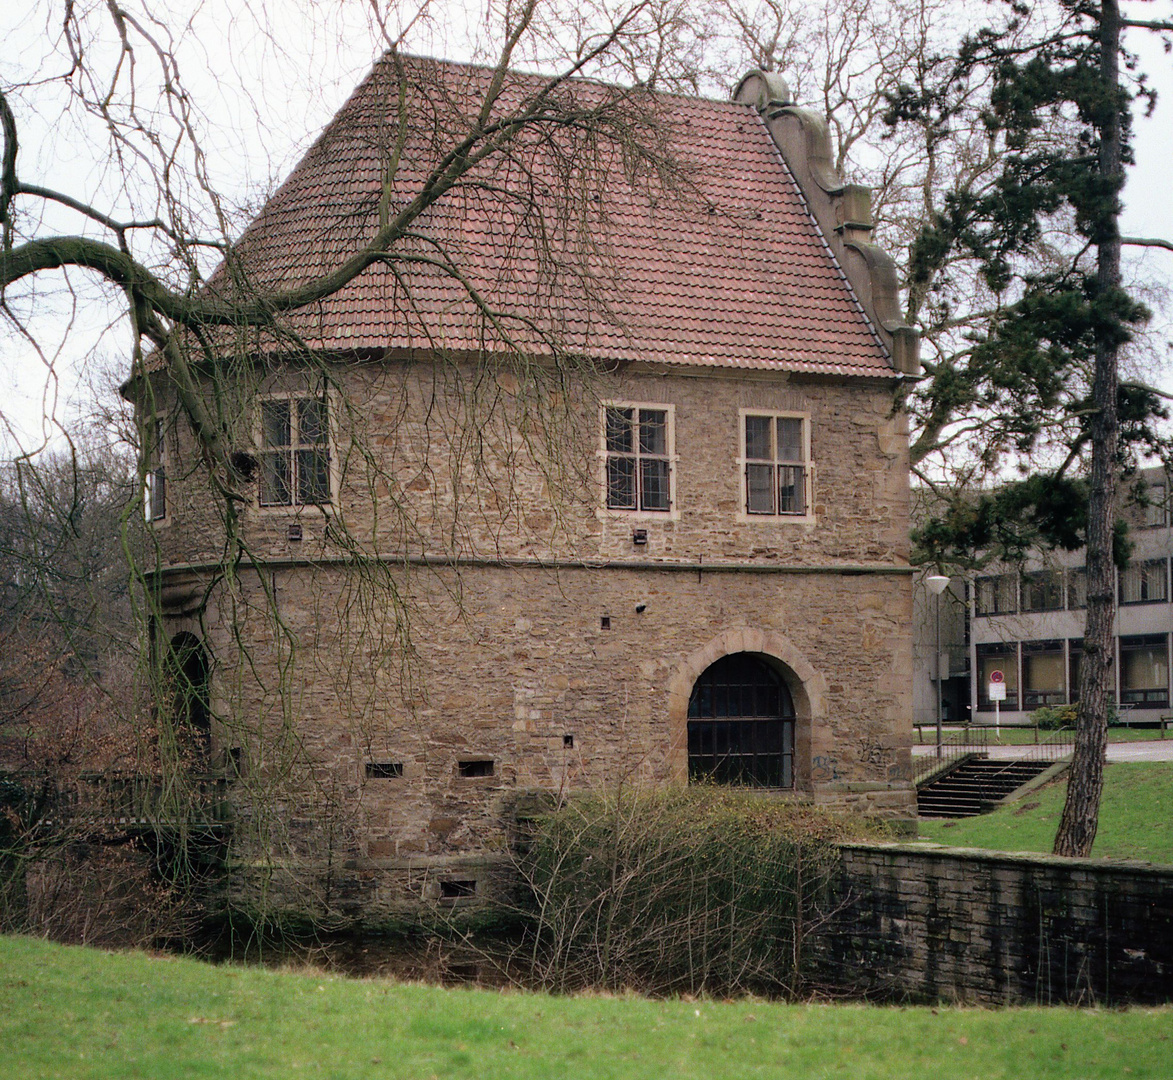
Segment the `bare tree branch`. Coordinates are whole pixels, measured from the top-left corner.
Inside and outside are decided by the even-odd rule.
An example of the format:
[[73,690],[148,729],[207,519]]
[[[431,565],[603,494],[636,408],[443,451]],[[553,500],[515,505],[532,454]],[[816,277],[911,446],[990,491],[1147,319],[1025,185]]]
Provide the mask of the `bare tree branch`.
[[1149,247],[1156,247],[1168,250],[1173,251],[1173,242],[1164,239],[1158,238],[1121,237],[1120,243],[1126,246]]

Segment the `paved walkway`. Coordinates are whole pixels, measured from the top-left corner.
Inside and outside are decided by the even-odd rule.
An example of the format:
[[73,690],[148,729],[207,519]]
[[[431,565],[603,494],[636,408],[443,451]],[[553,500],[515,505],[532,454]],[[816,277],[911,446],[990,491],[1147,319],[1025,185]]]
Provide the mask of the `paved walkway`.
[[[1173,739],[1132,742],[1109,742],[1107,750],[1107,762],[1148,761],[1173,761]],[[1033,743],[1023,746],[992,746],[988,748],[989,758],[997,760],[1011,760],[1029,755],[1033,748]],[[913,756],[925,756],[935,753],[935,746],[913,746]]]

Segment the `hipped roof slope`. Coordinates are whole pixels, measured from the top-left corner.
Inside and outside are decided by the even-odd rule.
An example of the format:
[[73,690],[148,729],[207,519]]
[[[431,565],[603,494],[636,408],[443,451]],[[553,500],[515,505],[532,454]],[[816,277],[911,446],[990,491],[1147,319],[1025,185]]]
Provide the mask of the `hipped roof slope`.
[[[534,125],[428,209],[393,251],[399,258],[372,265],[337,292],[286,317],[307,346],[328,351],[430,350],[547,352],[555,345],[598,360],[891,376],[893,367],[820,233],[756,109],[744,104],[630,91],[575,79],[558,88],[558,113],[603,108],[603,123]],[[383,179],[393,176],[385,211],[393,214],[411,197],[442,155],[470,130],[493,74],[487,69],[413,57],[397,65],[384,57],[364,80],[241,238],[234,251],[243,274],[231,286],[222,267],[208,287],[226,297],[241,285],[264,292],[299,285],[337,267],[364,244],[378,227]],[[630,140],[658,140],[676,165],[678,184],[642,166],[622,143],[624,109],[634,117]],[[502,112],[549,83],[538,76],[509,75]],[[469,299],[471,287],[493,315]]]

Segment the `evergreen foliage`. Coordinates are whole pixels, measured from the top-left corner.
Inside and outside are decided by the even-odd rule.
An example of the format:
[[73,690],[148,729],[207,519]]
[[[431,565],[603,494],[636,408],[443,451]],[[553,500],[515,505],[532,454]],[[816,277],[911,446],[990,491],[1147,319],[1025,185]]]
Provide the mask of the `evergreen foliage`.
[[[966,509],[963,495],[946,499],[946,512],[921,530],[933,554],[964,550],[971,542],[1003,542],[984,556],[1021,557],[1031,532],[1035,543],[1071,547],[1081,535],[1087,550],[1088,610],[1079,692],[1079,719],[1068,795],[1055,844],[1056,854],[1088,855],[1095,837],[1106,741],[1115,597],[1113,565],[1125,560],[1126,548],[1115,522],[1117,476],[1142,450],[1165,449],[1154,424],[1168,415],[1150,389],[1119,381],[1119,358],[1149,314],[1122,286],[1119,220],[1126,165],[1131,164],[1131,108],[1136,97],[1148,97],[1142,78],[1130,89],[1121,79],[1122,29],[1129,24],[1115,1],[1060,0],[1040,16],[1030,4],[1007,0],[1002,21],[967,38],[955,58],[938,60],[939,80],[931,88],[893,94],[888,120],[947,132],[976,81],[989,84],[988,98],[978,118],[988,137],[1005,146],[994,181],[980,188],[963,184],[947,196],[944,210],[928,220],[912,250],[909,279],[913,289],[943,272],[953,257],[969,261],[1000,303],[982,332],[973,334],[969,362],[941,382],[948,403],[968,400],[1004,414],[999,436],[982,449],[987,468],[1008,450],[1018,457],[1025,477]],[[1071,254],[1052,251],[1045,262],[1038,258],[1047,236],[1064,229],[1073,241]],[[1059,463],[1047,469],[1031,468],[1042,445]],[[1087,500],[1074,498],[1070,476],[1087,476]],[[1132,23],[1173,32],[1173,23]]]

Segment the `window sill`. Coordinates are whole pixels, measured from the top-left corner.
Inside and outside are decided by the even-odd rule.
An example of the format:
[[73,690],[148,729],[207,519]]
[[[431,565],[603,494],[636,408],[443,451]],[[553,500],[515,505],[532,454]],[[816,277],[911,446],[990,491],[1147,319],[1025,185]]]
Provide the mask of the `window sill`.
[[754,524],[771,526],[792,524],[801,525],[816,525],[817,519],[815,513],[778,515],[752,514],[742,511],[736,514],[734,520],[740,524]]
[[676,508],[666,511],[633,510],[605,507],[598,507],[596,511],[596,518],[601,521],[609,521],[622,522],[626,521],[655,522],[676,521],[680,520],[680,512]]
[[318,512],[324,517],[328,517],[337,511],[337,506],[334,502],[324,503],[265,505],[253,501],[248,507],[252,511],[267,515],[283,514],[300,516],[308,512],[311,513]]

